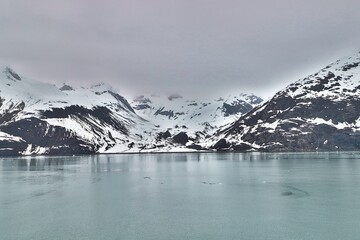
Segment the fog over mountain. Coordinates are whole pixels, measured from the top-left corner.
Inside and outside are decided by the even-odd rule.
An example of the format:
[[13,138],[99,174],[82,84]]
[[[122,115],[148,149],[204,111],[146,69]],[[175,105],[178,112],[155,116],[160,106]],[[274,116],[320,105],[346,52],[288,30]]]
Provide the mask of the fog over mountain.
[[271,1],[229,0],[222,1],[206,0],[185,0],[177,1],[159,0],[81,1],[77,0],[49,1],[1,0],[0,5],[0,64],[10,66],[21,73],[39,80],[60,85],[64,83],[77,86],[106,82],[118,88],[122,94],[135,94],[143,92],[168,93],[177,92],[181,94],[196,95],[222,94],[230,91],[252,92],[265,98],[270,96],[296,79],[303,77],[319,69],[327,63],[359,50],[360,31],[355,27],[360,20],[360,2],[352,0],[336,1],[331,0],[297,1],[275,0]]

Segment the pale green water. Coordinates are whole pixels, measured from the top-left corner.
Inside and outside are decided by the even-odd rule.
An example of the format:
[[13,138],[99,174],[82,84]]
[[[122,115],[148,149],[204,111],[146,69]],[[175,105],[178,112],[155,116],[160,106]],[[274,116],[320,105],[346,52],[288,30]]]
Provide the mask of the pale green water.
[[47,239],[152,239],[156,240],[187,239],[287,239],[325,239],[360,239],[360,153],[348,153],[262,154],[257,153],[247,154],[212,154],[102,155],[98,156],[18,158],[5,158],[0,160],[0,239]]

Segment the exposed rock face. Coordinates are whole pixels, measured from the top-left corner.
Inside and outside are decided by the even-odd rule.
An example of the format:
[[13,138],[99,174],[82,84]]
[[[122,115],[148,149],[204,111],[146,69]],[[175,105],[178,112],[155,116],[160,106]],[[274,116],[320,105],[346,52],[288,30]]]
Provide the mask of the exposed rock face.
[[8,67],[7,66],[3,72],[7,75],[8,79],[16,80],[21,81],[21,77],[15,72],[10,68]]
[[256,150],[267,151],[313,151],[360,150],[360,60],[360,53],[354,56],[339,60],[315,73],[290,85],[285,89],[277,93],[272,99],[250,111],[234,123],[218,132],[218,138],[224,138],[234,148],[240,143],[245,144]]
[[154,116],[161,115],[168,117],[169,119],[174,117],[174,112],[170,110],[168,111],[163,109],[165,108],[163,107],[159,109],[155,112]]
[[245,113],[249,111],[253,108],[250,104],[245,103],[241,104],[236,104],[232,105],[225,103],[223,105],[223,111],[225,114],[225,116],[233,115],[239,113],[243,112]]
[[171,133],[167,130],[166,132],[160,132],[158,135],[158,140],[164,139],[165,140],[171,137]]
[[192,145],[188,145],[187,148],[190,149],[199,150],[197,151],[202,150],[206,150],[208,149],[204,149],[201,145],[195,144],[190,144]]
[[227,139],[220,139],[218,142],[217,141],[213,147],[214,149],[219,150],[224,150],[229,148],[230,146],[229,142],[228,144],[226,140]]
[[114,92],[109,90],[110,91],[106,91],[120,103],[118,104],[117,105],[118,109],[122,109],[126,111],[132,111],[130,112],[135,113],[134,109],[131,106],[127,100],[122,96]]
[[[54,155],[85,154],[95,153],[99,146],[93,145],[84,141],[84,140],[78,138],[70,132],[66,130],[66,128],[57,126],[53,126],[44,121],[32,117],[29,118],[10,123],[1,127],[0,130],[4,132],[21,138],[23,140],[16,144],[16,150],[21,151],[24,151],[27,147],[29,152],[35,152],[41,149],[46,149],[45,153]],[[8,151],[8,155],[10,155],[11,151]],[[8,141],[6,145],[10,145]],[[24,144],[29,143],[31,144]]]
[[184,132],[181,132],[179,133],[173,137],[173,140],[177,143],[184,145],[189,141],[188,135]]
[[74,89],[70,86],[65,84],[59,89],[62,91],[74,91]]

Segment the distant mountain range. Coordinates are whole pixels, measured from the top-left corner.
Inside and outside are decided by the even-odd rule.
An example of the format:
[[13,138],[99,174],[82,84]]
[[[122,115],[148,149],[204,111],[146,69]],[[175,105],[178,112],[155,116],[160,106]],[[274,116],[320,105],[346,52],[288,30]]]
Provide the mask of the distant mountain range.
[[[183,98],[179,95],[174,94],[167,97],[163,97],[154,95],[136,97],[130,104],[138,115],[152,123],[164,132],[168,136],[175,136],[180,133],[188,135],[189,141],[185,143],[202,144],[204,140],[211,137],[220,127],[233,122],[241,116],[251,110],[264,100],[252,94],[245,94],[231,95],[210,99],[200,99],[196,100]],[[172,143],[168,141],[163,143],[166,145]]]
[[67,84],[59,88],[54,85],[39,82],[23,77],[8,67],[0,68],[0,156],[15,155],[48,154],[56,155],[133,152],[173,152],[206,150],[231,151],[321,151],[360,150],[360,52],[352,56],[341,59],[327,66],[316,73],[294,83],[275,94],[273,98],[265,102],[255,95],[242,93],[210,99],[187,99],[175,94],[169,96],[143,95],[129,101],[119,94],[109,85],[101,84],[86,88],[75,89]]

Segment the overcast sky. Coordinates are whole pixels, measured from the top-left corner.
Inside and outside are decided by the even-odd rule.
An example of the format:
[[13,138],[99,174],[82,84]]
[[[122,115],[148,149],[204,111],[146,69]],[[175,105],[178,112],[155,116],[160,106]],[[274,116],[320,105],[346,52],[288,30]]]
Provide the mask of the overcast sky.
[[59,84],[65,83],[77,86],[106,82],[114,86],[124,94],[145,92],[164,93],[178,93],[188,95],[222,94],[228,92],[252,92],[264,97],[268,97],[288,84],[315,71],[338,58],[360,50],[360,0],[301,0],[171,0],[57,0],[0,0],[0,64],[10,66],[19,73],[37,80]]

